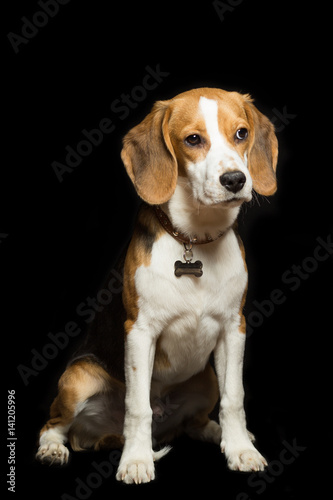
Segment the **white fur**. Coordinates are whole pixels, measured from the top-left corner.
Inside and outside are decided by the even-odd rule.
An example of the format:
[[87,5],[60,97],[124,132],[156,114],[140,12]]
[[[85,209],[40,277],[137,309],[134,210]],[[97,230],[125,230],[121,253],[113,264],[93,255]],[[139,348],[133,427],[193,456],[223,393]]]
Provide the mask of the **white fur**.
[[[203,276],[199,279],[176,279],[173,273],[175,260],[182,258],[183,247],[167,235],[160,238],[154,245],[151,260],[151,265],[147,267],[143,266],[138,269],[136,275],[136,284],[139,297],[140,310],[137,323],[141,324],[146,336],[149,330],[152,341],[160,336],[160,346],[167,353],[171,363],[171,368],[160,375],[154,372],[153,377],[160,378],[163,384],[179,383],[204,369],[210,354],[214,349],[223,323],[229,319],[234,310],[238,313],[242,296],[246,283],[246,275],[236,238],[231,230],[222,239],[206,246],[194,246],[194,260],[200,259],[204,263]],[[228,293],[222,293],[227,287]]]
[[211,235],[214,240],[219,233],[224,231],[232,225],[238,215],[240,207],[240,203],[233,206],[229,203],[226,208],[223,204],[209,205],[204,205],[199,202],[193,196],[192,188],[187,179],[180,177],[179,176],[174,194],[168,203],[164,204],[162,208],[168,215],[174,226],[189,236],[195,236],[205,238],[207,233]]

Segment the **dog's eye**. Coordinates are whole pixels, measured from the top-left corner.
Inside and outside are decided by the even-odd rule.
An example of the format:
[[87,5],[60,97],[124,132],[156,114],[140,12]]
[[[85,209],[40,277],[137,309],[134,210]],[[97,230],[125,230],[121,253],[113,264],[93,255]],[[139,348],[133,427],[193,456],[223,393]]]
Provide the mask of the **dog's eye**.
[[241,128],[236,131],[235,138],[236,139],[240,141],[245,140],[248,136],[248,130],[245,128]]
[[188,145],[192,146],[196,146],[202,143],[200,135],[196,134],[192,134],[194,135],[188,135],[190,136],[186,137],[185,141]]

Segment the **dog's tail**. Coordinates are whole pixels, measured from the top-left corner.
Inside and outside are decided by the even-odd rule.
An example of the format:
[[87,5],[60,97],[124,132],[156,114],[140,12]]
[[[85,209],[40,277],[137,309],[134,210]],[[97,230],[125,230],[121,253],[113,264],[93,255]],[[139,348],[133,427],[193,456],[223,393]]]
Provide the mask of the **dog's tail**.
[[157,451],[153,451],[153,457],[154,461],[158,461],[170,452],[172,448],[171,446],[166,446],[161,449],[162,450]]

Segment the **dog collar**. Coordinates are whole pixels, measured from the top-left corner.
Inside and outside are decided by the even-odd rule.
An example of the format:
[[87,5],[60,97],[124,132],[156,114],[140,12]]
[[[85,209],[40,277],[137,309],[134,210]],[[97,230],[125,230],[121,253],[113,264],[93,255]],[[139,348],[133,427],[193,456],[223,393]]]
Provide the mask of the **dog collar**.
[[192,249],[193,245],[198,245],[210,243],[218,239],[225,234],[226,231],[220,232],[216,238],[212,238],[208,233],[204,239],[198,238],[195,234],[193,237],[189,237],[174,228],[167,214],[162,210],[160,206],[157,205],[153,207],[156,215],[161,225],[174,239],[183,244],[184,248],[183,257],[185,262],[177,260],[174,265],[174,275],[179,278],[184,275],[192,275],[198,278],[203,275],[203,263],[198,260],[192,263],[193,257],[193,253]]
[[215,241],[224,235],[226,231],[218,233],[217,237],[213,238],[207,233],[205,238],[199,238],[195,235],[192,237],[187,236],[174,228],[167,214],[163,211],[159,205],[155,205],[153,208],[158,219],[163,228],[176,240],[183,244],[190,245],[198,245],[210,243]]

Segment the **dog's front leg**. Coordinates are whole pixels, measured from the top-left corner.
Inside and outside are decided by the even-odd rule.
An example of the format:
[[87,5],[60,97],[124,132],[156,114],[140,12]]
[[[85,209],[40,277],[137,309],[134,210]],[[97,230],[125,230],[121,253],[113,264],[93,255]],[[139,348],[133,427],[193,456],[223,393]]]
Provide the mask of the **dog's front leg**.
[[245,342],[245,334],[240,332],[238,328],[232,327],[222,334],[215,350],[215,363],[219,384],[221,396],[220,413],[220,422],[222,429],[222,434],[221,449],[225,453],[229,469],[233,470],[250,471],[256,471],[263,470],[267,462],[252,444],[251,439],[252,435],[247,431],[245,413],[243,405],[244,393],[242,378],[243,374],[243,361]]
[[154,469],[152,443],[152,410],[150,404],[150,390],[155,351],[155,342],[150,333],[134,325],[130,332],[126,335],[125,356],[126,396],[125,401],[126,410],[125,414],[124,431],[125,443],[116,478],[129,484],[134,483],[138,484],[148,482],[154,479]]

